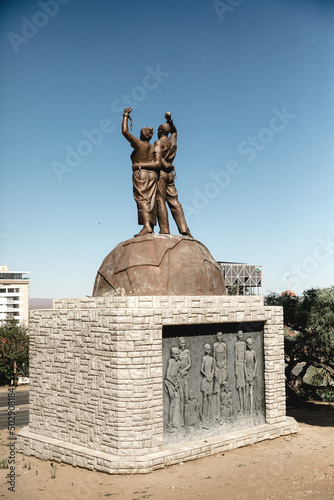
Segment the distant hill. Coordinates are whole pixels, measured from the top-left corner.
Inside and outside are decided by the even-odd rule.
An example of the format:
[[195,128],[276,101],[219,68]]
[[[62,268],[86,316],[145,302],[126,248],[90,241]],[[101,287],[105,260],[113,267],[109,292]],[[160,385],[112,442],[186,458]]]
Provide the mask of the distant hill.
[[30,298],[29,301],[29,306],[31,310],[38,309],[52,309],[53,305],[53,299],[45,298]]

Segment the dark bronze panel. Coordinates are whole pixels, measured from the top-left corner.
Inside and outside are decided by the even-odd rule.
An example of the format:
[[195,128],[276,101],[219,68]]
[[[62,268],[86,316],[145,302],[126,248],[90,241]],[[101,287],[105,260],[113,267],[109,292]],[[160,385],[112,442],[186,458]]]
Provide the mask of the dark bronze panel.
[[163,374],[164,446],[180,442],[184,442],[255,426],[265,423],[264,382],[263,323],[259,322],[240,325],[236,323],[224,324],[169,326],[163,328]]

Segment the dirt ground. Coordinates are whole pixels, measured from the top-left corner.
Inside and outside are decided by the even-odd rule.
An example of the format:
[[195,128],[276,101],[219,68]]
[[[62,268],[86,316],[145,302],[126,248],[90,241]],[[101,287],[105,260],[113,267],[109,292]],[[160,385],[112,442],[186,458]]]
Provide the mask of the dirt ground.
[[[208,499],[245,500],[280,500],[284,499],[305,500],[334,500],[334,405],[318,403],[308,403],[296,408],[288,408],[288,415],[293,416],[300,424],[300,433],[264,442],[247,447],[165,468],[150,474],[114,476],[60,464],[55,464],[19,454],[16,455],[16,493],[9,492],[6,475],[9,469],[0,469],[0,499],[41,500],[51,500],[100,499],[111,497],[119,500],[166,499],[185,500],[199,498]],[[8,459],[9,451],[7,444],[8,430],[0,431],[0,460]]]

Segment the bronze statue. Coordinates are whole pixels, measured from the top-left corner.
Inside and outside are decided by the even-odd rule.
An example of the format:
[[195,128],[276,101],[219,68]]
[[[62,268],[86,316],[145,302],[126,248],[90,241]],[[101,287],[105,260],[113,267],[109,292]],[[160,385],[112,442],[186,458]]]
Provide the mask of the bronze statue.
[[[176,155],[177,145],[177,130],[173,122],[170,111],[165,113],[166,123],[160,125],[158,129],[158,137],[161,143],[162,155],[162,161],[156,197],[157,205],[158,220],[160,229],[160,234],[168,234],[170,233],[166,203],[167,202],[179,231],[183,235],[192,236],[187,225],[181,203],[178,200],[178,193],[175,186],[175,170],[173,162]],[[167,136],[171,133],[170,137]]]
[[[122,133],[132,147],[131,159],[132,163],[133,195],[137,205],[138,223],[142,225],[138,234],[139,238],[132,238],[120,243],[106,256],[98,270],[95,281],[93,293],[94,297],[121,295],[134,296],[163,296],[226,295],[226,288],[221,269],[208,250],[202,243],[192,238],[187,226],[175,186],[173,174],[174,169],[173,162],[176,152],[177,132],[170,113],[166,112],[166,122],[159,127],[158,139],[153,145],[149,142],[153,136],[153,127],[143,127],[138,139],[129,131],[128,122],[132,124],[131,107],[125,107],[122,122]],[[182,235],[169,235],[168,217],[166,203],[170,208]],[[187,370],[185,370],[181,394],[183,409],[187,397],[188,385]],[[158,206],[159,210],[160,236],[152,235],[157,220]],[[159,196],[156,195],[159,187]]]
[[132,109],[128,107],[124,109],[122,128],[122,133],[130,143],[134,150],[131,155],[133,174],[133,194],[138,208],[138,224],[143,224],[143,228],[136,236],[152,233],[158,215],[158,220],[160,228],[160,234],[170,234],[166,202],[167,202],[180,233],[192,237],[186,223],[182,206],[178,199],[178,193],[175,186],[175,169],[173,163],[177,148],[177,131],[172,119],[170,111],[165,113],[166,122],[160,125],[158,131],[158,140],[152,146],[149,142],[153,135],[153,127],[142,127],[139,140],[128,131],[128,119],[132,120],[130,116]]
[[133,136],[128,129],[128,119],[130,119],[131,107],[124,108],[122,127],[122,133],[134,149],[131,155],[133,173],[132,177],[133,183],[133,195],[137,204],[138,216],[138,224],[144,226],[136,236],[152,233],[157,218],[156,211],[156,194],[160,168],[162,160],[160,142],[156,141],[153,145],[149,142],[153,135],[153,128],[149,127],[142,128],[140,134],[140,139]]

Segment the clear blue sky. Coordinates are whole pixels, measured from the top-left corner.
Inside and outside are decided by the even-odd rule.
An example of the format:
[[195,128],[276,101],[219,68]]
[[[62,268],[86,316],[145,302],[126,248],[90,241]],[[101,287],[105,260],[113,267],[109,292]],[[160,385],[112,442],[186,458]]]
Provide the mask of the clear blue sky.
[[[1,31],[1,188],[0,264],[6,264],[13,270],[31,271],[31,297],[80,297],[91,294],[96,273],[104,257],[120,242],[130,238],[138,231],[136,209],[132,194],[130,146],[120,133],[123,107],[132,103],[135,136],[142,126],[153,126],[156,131],[166,110],[171,111],[178,130],[178,150],[175,162],[179,195],[193,236],[206,245],[217,260],[243,262],[264,266],[264,294],[269,290],[280,292],[287,288],[286,273],[290,269],[290,288],[299,293],[312,286],[333,286],[334,266],[333,182],[334,54],[334,2],[322,0],[254,0],[215,2],[204,0],[158,2],[154,0],[102,1],[82,0],[3,0],[0,7]],[[171,232],[178,233],[171,218]]]

